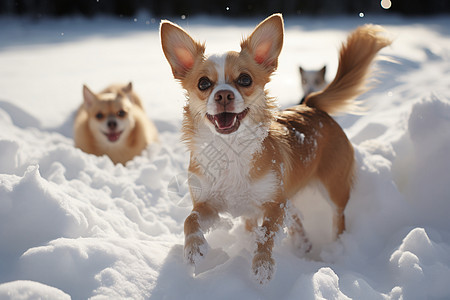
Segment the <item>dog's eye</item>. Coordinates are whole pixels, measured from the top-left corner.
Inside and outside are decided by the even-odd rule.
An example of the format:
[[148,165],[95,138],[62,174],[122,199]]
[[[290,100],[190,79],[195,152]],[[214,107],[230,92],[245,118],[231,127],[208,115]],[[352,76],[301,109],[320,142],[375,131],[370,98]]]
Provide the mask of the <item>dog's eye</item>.
[[252,83],[252,79],[249,74],[243,73],[238,77],[237,82],[237,84],[243,87],[249,87]]
[[203,78],[200,78],[198,83],[198,87],[201,91],[205,91],[206,90],[212,86],[212,82],[206,77],[201,77]]
[[100,112],[96,114],[95,117],[99,120],[103,119],[104,118],[104,114]]
[[120,117],[125,117],[126,113],[124,110],[120,110],[117,112],[117,116]]

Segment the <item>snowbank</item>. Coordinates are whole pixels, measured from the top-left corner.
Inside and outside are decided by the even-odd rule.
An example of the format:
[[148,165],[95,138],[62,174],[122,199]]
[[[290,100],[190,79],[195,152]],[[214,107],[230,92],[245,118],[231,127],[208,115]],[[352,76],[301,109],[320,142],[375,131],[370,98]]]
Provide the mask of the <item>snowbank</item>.
[[[183,221],[191,209],[184,180],[188,159],[185,147],[178,141],[183,100],[181,88],[171,79],[169,67],[161,55],[156,23],[131,24],[107,19],[50,21],[34,24],[15,19],[1,20],[0,33],[11,38],[0,42],[0,198],[0,299],[84,299],[88,298],[215,299],[444,299],[450,297],[450,217],[450,161],[447,156],[450,151],[450,57],[449,18],[416,20],[386,19],[355,20],[351,18],[286,20],[286,42],[280,61],[280,68],[270,85],[272,94],[278,96],[282,106],[292,105],[301,97],[296,65],[317,61],[317,66],[327,62],[335,70],[336,48],[347,32],[364,21],[384,24],[396,39],[392,47],[383,53],[393,56],[400,64],[380,63],[379,86],[364,97],[370,111],[364,116],[341,116],[337,118],[355,145],[357,164],[357,180],[347,210],[347,230],[337,242],[327,241],[326,202],[320,192],[312,187],[294,200],[312,214],[305,213],[305,226],[315,246],[311,255],[299,258],[290,251],[289,243],[280,240],[274,251],[277,267],[275,278],[264,288],[252,282],[250,274],[252,246],[240,220],[229,220],[206,236],[212,248],[202,264],[194,270],[182,261]],[[113,164],[108,158],[88,155],[73,147],[71,131],[72,114],[81,101],[81,83],[88,83],[96,90],[111,82],[133,80],[160,132],[161,144],[153,146],[125,166]],[[206,39],[213,50],[238,45],[241,35],[248,33],[259,20],[241,21],[236,27],[223,20],[197,19],[185,24],[199,39]]]

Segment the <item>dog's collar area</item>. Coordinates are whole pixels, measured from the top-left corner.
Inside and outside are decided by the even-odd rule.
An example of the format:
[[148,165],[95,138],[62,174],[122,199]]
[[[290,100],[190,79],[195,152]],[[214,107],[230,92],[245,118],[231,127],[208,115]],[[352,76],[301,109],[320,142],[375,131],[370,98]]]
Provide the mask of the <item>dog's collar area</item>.
[[244,109],[241,113],[224,112],[214,115],[206,114],[209,121],[214,125],[217,132],[221,134],[229,134],[234,132],[238,129],[240,125],[240,121],[248,114],[249,108]]

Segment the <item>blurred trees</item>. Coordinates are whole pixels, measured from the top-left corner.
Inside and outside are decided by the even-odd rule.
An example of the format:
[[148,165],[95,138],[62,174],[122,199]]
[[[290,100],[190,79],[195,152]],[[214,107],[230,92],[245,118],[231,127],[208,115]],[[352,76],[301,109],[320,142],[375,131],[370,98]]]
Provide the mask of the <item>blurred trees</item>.
[[[386,11],[381,7],[380,0],[217,0],[213,1],[193,0],[164,0],[160,1],[154,0],[0,0],[0,14],[23,15],[31,15],[38,17],[76,15],[93,16],[99,14],[104,14],[120,16],[133,16],[141,10],[147,11],[156,16],[168,16],[204,14],[211,15],[224,15],[238,17],[257,15],[266,15],[276,12],[281,12],[286,15],[301,14],[321,15],[326,14],[352,14],[361,12],[382,13]],[[450,0],[391,0],[392,7],[388,11],[410,15],[419,15],[441,13],[450,13]]]

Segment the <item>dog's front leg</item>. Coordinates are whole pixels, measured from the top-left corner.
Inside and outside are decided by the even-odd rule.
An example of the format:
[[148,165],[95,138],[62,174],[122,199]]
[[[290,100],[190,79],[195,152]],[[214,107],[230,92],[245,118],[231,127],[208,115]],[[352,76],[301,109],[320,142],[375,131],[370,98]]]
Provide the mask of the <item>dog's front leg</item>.
[[275,262],[272,256],[272,250],[274,246],[274,240],[275,236],[283,226],[285,213],[285,201],[280,202],[270,202],[263,204],[264,219],[261,227],[256,231],[257,235],[257,247],[254,258],[253,257],[252,269],[254,273],[256,281],[261,284],[264,284],[270,281],[275,271]]
[[204,236],[204,232],[211,227],[214,222],[219,218],[218,211],[206,202],[201,202],[199,203],[195,203],[192,211],[185,221],[184,226],[185,239],[184,254],[187,261],[192,264],[196,263],[201,259],[205,257],[208,250],[208,245]]

